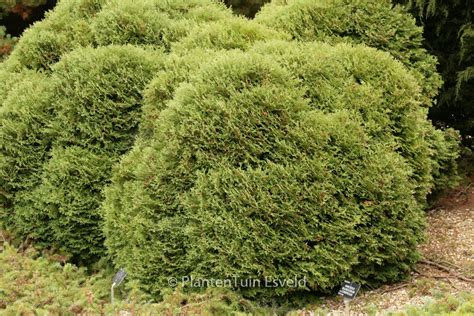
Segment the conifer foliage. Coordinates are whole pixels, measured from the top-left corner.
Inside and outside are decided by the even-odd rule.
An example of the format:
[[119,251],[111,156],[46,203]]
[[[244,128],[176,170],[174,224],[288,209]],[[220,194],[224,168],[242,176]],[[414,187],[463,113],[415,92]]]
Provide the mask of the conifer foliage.
[[343,42],[361,43],[371,47],[390,52],[395,58],[399,60],[412,70],[420,85],[425,91],[427,105],[431,105],[431,100],[437,93],[441,83],[440,76],[436,72],[436,59],[428,53],[422,46],[422,29],[416,25],[415,19],[398,7],[393,8],[390,0],[336,0],[332,1],[318,0],[276,0],[264,6],[257,16],[255,20],[260,23],[284,30],[290,33],[295,40],[310,41],[319,40],[332,43]]
[[471,103],[474,98],[474,26],[473,22],[474,2],[467,0],[457,0],[453,1],[441,0],[414,0],[406,1],[401,0],[397,1],[405,4],[416,17],[420,25],[425,26],[424,34],[426,46],[431,53],[438,57],[439,62],[438,69],[442,75],[444,83],[438,97],[436,106],[431,110],[430,117],[439,125],[447,125],[459,129],[464,137],[464,144],[473,147],[474,143],[474,108]]
[[[413,194],[419,185],[411,161],[396,149],[402,147],[393,131],[401,113],[386,114],[388,109],[411,112],[410,116],[423,116],[424,112],[415,98],[420,95],[419,88],[409,73],[388,55],[368,48],[345,45],[299,44],[284,42],[271,42],[258,47],[251,53],[228,53],[205,65],[186,83],[179,86],[166,109],[161,112],[153,140],[142,140],[122,161],[107,192],[104,205],[107,245],[119,264],[125,267],[151,291],[159,293],[170,275],[179,278],[186,276],[223,279],[233,277],[263,280],[266,276],[280,279],[307,278],[309,289],[328,290],[350,275],[359,279],[383,282],[400,278],[417,259],[416,246],[420,239],[423,225],[422,206]],[[270,295],[283,294],[292,289],[280,289]]]
[[2,117],[0,137],[5,140],[2,158],[1,177],[4,189],[13,197],[6,213],[12,213],[10,221],[17,232],[41,242],[52,244],[78,257],[88,258],[103,249],[98,209],[101,199],[101,189],[107,183],[113,163],[132,146],[141,113],[141,92],[159,67],[162,57],[161,53],[147,51],[133,46],[110,46],[98,48],[83,48],[66,55],[52,67],[52,75],[37,74],[32,75],[10,91],[1,113]]
[[80,263],[91,263],[107,255],[144,289],[155,295],[163,294],[170,278],[241,279],[306,279],[303,288],[236,288],[251,297],[263,295],[272,298],[302,290],[330,291],[347,277],[363,283],[377,284],[403,278],[418,258],[416,247],[423,238],[425,198],[435,190],[455,183],[458,133],[434,129],[426,114],[440,83],[433,58],[421,46],[421,30],[407,14],[383,1],[360,0],[311,1],[301,0],[275,1],[267,5],[254,21],[233,15],[221,2],[210,0],[123,0],[63,0],[46,18],[28,29],[9,58],[0,65],[0,186],[3,206],[0,215],[0,225],[44,248],[58,248]]
[[[32,239],[40,246],[58,248],[81,262],[92,262],[104,255],[102,221],[98,211],[102,198],[102,189],[109,181],[113,164],[132,147],[141,117],[142,93],[145,87],[164,65],[164,51],[169,50],[171,43],[186,35],[195,25],[224,18],[232,18],[231,12],[220,3],[204,0],[166,2],[147,0],[140,3],[108,0],[70,0],[61,2],[46,18],[25,32],[13,53],[1,66],[0,77],[10,80],[3,82],[0,138],[2,142],[2,154],[0,158],[2,199],[3,206],[0,214],[2,225],[15,232],[19,237]],[[151,24],[155,21],[165,24]]]

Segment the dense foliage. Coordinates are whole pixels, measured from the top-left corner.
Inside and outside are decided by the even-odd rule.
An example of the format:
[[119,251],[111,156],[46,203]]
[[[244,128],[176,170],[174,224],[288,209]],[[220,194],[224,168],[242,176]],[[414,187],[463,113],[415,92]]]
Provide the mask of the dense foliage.
[[262,41],[276,39],[282,39],[289,40],[290,36],[284,32],[280,32],[248,20],[244,18],[234,18],[210,23],[201,28],[196,28],[187,36],[173,46],[173,52],[185,52],[196,48],[209,49],[238,49],[245,50],[249,48],[257,42]]
[[[2,66],[0,75],[10,79],[1,90],[5,97],[0,112],[0,138],[3,142],[0,159],[2,198],[4,206],[0,214],[3,224],[20,236],[29,238],[46,247],[56,247],[71,254],[78,260],[85,261],[97,260],[103,253],[103,239],[101,231],[101,220],[97,210],[102,199],[101,190],[110,177],[112,165],[132,146],[141,116],[142,90],[163,64],[163,50],[167,50],[172,39],[165,33],[179,25],[181,37],[191,30],[191,25],[224,17],[233,17],[221,4],[203,0],[180,2],[144,1],[139,12],[129,11],[131,3],[106,1],[73,0],[61,2],[49,16],[27,31],[10,57]],[[139,31],[135,23],[142,14],[145,20],[140,23],[168,17],[167,28],[158,25],[148,33]],[[116,44],[132,44],[143,47],[117,46],[82,47],[90,44],[107,45],[106,37]],[[119,29],[113,27],[112,19],[121,22]],[[129,22],[125,23],[123,14],[129,15]]]
[[92,263],[107,254],[149,293],[164,295],[170,277],[261,279],[307,279],[303,288],[239,288],[247,295],[281,296],[302,290],[330,291],[346,278],[376,284],[403,278],[418,258],[416,247],[423,238],[424,209],[428,194],[455,183],[458,136],[454,130],[437,130],[426,117],[440,84],[435,59],[422,48],[422,31],[408,14],[384,1],[367,0],[349,1],[277,0],[265,6],[254,22],[234,15],[220,2],[209,0],[63,0],[45,19],[27,30],[8,59],[0,65],[0,186],[3,206],[0,215],[0,225],[41,247],[59,249],[80,263]]
[[[410,74],[389,56],[369,48],[276,42],[255,47],[253,53],[222,53],[205,65],[175,91],[174,97],[156,119],[153,140],[144,139],[123,159],[106,194],[105,211],[107,246],[119,265],[123,266],[150,291],[158,293],[165,287],[170,276],[181,278],[185,276],[224,279],[235,276],[240,279],[289,278],[307,276],[309,289],[327,291],[349,276],[362,281],[383,282],[400,278],[417,259],[416,246],[421,237],[423,200],[433,184],[430,174],[439,168],[432,154],[431,138],[412,140],[412,135],[437,133],[425,120],[427,112],[420,106],[421,92]],[[287,289],[272,289],[272,295],[293,290]]]
[[201,294],[186,294],[178,289],[166,295],[163,301],[158,304],[156,302],[150,303],[151,297],[135,288],[132,282],[115,289],[115,301],[113,306],[110,302],[110,280],[112,276],[112,271],[106,270],[100,272],[94,271],[88,271],[68,263],[64,264],[60,256],[44,254],[41,257],[39,252],[32,248],[28,248],[23,252],[7,244],[0,244],[0,313],[5,316],[28,315],[114,315],[127,312],[139,315],[176,315],[184,313],[191,315],[233,315],[239,311],[239,315],[265,315],[272,314],[273,310],[258,307],[251,302],[228,290],[222,289],[210,289]]
[[[100,192],[110,175],[112,164],[132,145],[140,116],[141,92],[156,71],[161,59],[160,52],[149,52],[133,47],[110,46],[96,49],[88,48],[77,50],[63,57],[60,63],[53,66],[53,74],[45,78],[30,77],[10,91],[5,105],[0,112],[2,118],[0,138],[4,140],[2,159],[2,187],[12,196],[11,221],[15,231],[50,245],[56,245],[74,255],[86,258],[101,253],[102,243],[99,215],[97,211],[101,198]],[[37,89],[39,93],[31,94],[32,89]]]
[[474,32],[473,15],[474,5],[472,1],[466,0],[449,1],[445,0],[414,0],[410,1],[397,1],[407,4],[424,28],[424,34],[427,49],[439,59],[439,69],[444,81],[436,106],[430,112],[431,118],[439,125],[448,125],[460,130],[464,137],[464,143],[470,146],[474,145],[473,139],[474,135],[474,108],[473,104],[474,96]]
[[422,46],[422,29],[415,24],[415,20],[399,8],[393,8],[389,0],[337,0],[333,1],[315,0],[296,0],[282,1],[276,0],[264,6],[257,16],[255,20],[260,23],[290,32],[294,39],[304,41],[320,40],[331,43],[344,42],[362,43],[368,46],[389,52],[413,71],[414,76],[419,80],[420,86],[424,89],[426,105],[431,105],[432,99],[436,94],[441,83],[440,77],[436,72],[436,61]]
[[108,295],[108,281],[103,273],[92,277],[88,276],[85,270],[69,264],[62,265],[57,258],[49,259],[38,257],[39,253],[32,249],[28,249],[26,253],[21,254],[11,246],[2,244],[0,254],[0,310],[2,315],[35,314],[76,314],[80,312],[99,313],[104,311],[103,304],[104,300]]
[[[439,71],[444,82],[440,91],[436,91],[440,83],[435,77],[427,88],[427,92],[432,91],[430,97],[437,96],[435,106],[430,109],[430,116],[438,126],[450,126],[460,130],[465,144],[472,144],[474,117],[472,102],[473,71],[473,8],[472,1],[466,0],[449,1],[427,0],[393,0],[392,3],[405,5],[405,7],[394,7],[388,0],[380,1],[361,0],[355,1],[345,1],[293,0],[287,1],[275,0],[263,7],[263,12],[257,15],[257,20],[290,31],[295,38],[304,40],[321,39],[333,41],[339,37],[349,37],[358,42],[389,51],[408,66],[415,68],[426,77],[433,76],[436,64],[424,49],[437,57]],[[410,10],[424,29],[422,38],[421,28],[415,26],[403,11]],[[399,23],[401,16],[406,21]]]
[[148,45],[158,46],[167,49],[172,42],[184,36],[196,26],[203,23],[221,19],[232,18],[232,14],[223,5],[211,0],[180,0],[172,1],[150,0],[141,0],[138,6],[136,1],[100,0],[71,0],[60,2],[53,11],[47,13],[46,19],[37,23],[23,34],[22,39],[7,62],[7,66],[15,68],[22,67],[37,69],[49,69],[51,65],[57,62],[63,54],[76,48],[91,45],[125,44]]

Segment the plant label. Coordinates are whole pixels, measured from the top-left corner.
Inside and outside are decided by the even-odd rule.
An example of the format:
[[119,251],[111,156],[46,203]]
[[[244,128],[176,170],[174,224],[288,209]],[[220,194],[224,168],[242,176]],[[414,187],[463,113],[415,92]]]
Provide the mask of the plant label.
[[351,300],[353,300],[356,296],[360,288],[360,284],[357,284],[346,280],[343,284],[340,290],[339,289],[338,295],[340,295],[344,297],[344,299]]
[[126,276],[127,274],[123,268],[121,268],[114,276],[112,281],[115,286],[116,286],[120,285]]

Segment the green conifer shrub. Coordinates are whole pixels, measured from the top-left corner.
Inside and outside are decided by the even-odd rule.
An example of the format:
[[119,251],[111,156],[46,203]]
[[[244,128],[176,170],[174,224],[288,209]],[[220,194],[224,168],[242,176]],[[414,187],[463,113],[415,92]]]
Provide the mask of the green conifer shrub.
[[[104,211],[106,244],[117,266],[125,267],[132,278],[137,279],[147,291],[158,294],[168,285],[168,278],[190,276],[197,278],[280,279],[307,278],[307,289],[329,291],[349,276],[365,284],[399,280],[417,259],[416,246],[422,238],[423,220],[422,204],[418,202],[415,193],[418,185],[410,161],[398,150],[397,135],[390,135],[390,112],[402,108],[419,108],[420,89],[407,71],[387,54],[366,47],[330,46],[318,43],[305,45],[278,42],[269,48],[257,48],[253,53],[225,52],[205,64],[174,92],[174,97],[157,117],[148,117],[157,121],[152,139],[140,138],[114,171],[112,183],[105,191]],[[264,294],[273,297],[299,290],[289,287],[274,289],[241,289],[248,295]],[[324,107],[324,97],[337,104],[332,108]],[[410,110],[400,110],[395,116],[413,115]],[[302,75],[310,62],[315,62],[312,68]],[[290,51],[277,53],[283,45]],[[321,90],[319,102],[314,91]],[[430,160],[429,154],[419,159]]]
[[[81,48],[65,55],[60,61],[52,67],[51,79],[55,84],[49,86],[47,81],[34,81],[42,90],[36,95],[25,94],[25,89],[15,89],[10,92],[7,106],[3,107],[6,119],[1,121],[7,128],[1,130],[8,151],[2,152],[2,180],[13,195],[11,214],[14,231],[24,237],[28,236],[41,244],[54,244],[78,258],[86,261],[101,253],[102,243],[100,228],[101,221],[97,210],[101,199],[101,187],[107,183],[113,163],[133,145],[141,116],[142,91],[158,70],[163,61],[163,55],[158,51],[148,51],[134,46],[109,46],[96,48]],[[23,127],[24,142],[18,142],[19,127]],[[19,170],[17,178],[8,176],[15,170]],[[31,175],[34,180],[26,181],[25,175]],[[16,127],[15,122],[23,122]]]
[[263,6],[255,18],[256,22],[290,33],[295,40],[304,41],[311,41],[318,40],[331,43],[344,42],[361,43],[390,53],[412,71],[423,90],[425,98],[423,104],[429,106],[432,102],[432,98],[436,95],[441,84],[440,76],[436,71],[436,58],[428,53],[422,46],[422,28],[417,26],[414,18],[400,7],[394,7],[389,0],[275,0]]
[[15,77],[7,79],[8,84],[15,83],[9,90],[0,109],[0,193],[3,206],[0,211],[0,226],[11,226],[15,221],[10,212],[15,199],[15,194],[20,191],[28,191],[38,184],[42,165],[47,158],[52,139],[51,131],[46,127],[53,118],[52,111],[52,100],[54,93],[54,81],[47,75],[29,70],[18,75],[24,80],[17,81]]
[[[423,93],[412,76],[407,76],[400,65],[385,68],[393,63],[389,56],[372,60],[367,51],[361,48],[355,51],[347,46],[339,46],[340,51],[348,50],[347,56],[321,53],[321,44],[309,44],[289,45],[285,42],[275,42],[267,44],[255,45],[254,50],[264,54],[271,54],[287,67],[303,81],[312,107],[328,112],[332,112],[349,108],[359,112],[362,117],[368,133],[375,138],[392,142],[394,149],[401,153],[413,169],[412,176],[417,186],[416,194],[420,202],[424,203],[428,194],[437,190],[455,185],[458,179],[456,165],[456,160],[459,155],[459,134],[452,129],[436,130],[427,118],[427,109],[421,106],[424,99]],[[335,78],[332,80],[324,80],[320,78]],[[412,91],[408,95],[401,91]],[[322,56],[316,59],[311,56]]]
[[138,6],[137,0],[108,0],[94,20],[92,28],[93,28],[97,45],[119,44],[155,45],[169,49],[172,42],[176,41],[185,36],[200,23],[232,18],[232,13],[223,4],[209,0],[176,0],[172,1],[152,0],[141,0]]
[[172,42],[186,35],[195,27],[201,23],[232,18],[232,12],[221,3],[213,0],[176,0],[172,1],[152,0],[63,0],[52,11],[48,12],[45,19],[36,23],[24,32],[15,50],[6,62],[15,63],[20,67],[24,67],[32,69],[50,69],[51,65],[59,61],[62,55],[76,48],[92,45],[101,46],[112,44],[122,45],[127,44],[153,45],[168,48]]
[[[365,0],[303,1],[273,1],[253,23],[233,16],[222,5],[210,0],[173,1],[151,0],[64,0],[43,20],[26,32],[10,58],[0,66],[0,78],[14,78],[12,83],[0,82],[0,141],[0,185],[3,208],[0,220],[21,237],[31,237],[42,247],[56,247],[72,255],[79,263],[94,261],[104,254],[104,237],[110,256],[149,292],[162,295],[170,277],[265,279],[307,278],[305,289],[329,291],[346,278],[373,284],[401,279],[418,258],[416,247],[422,238],[424,202],[435,186],[452,184],[458,152],[457,132],[436,130],[426,118],[427,108],[439,85],[434,59],[421,48],[421,30],[399,9],[392,10],[386,1]],[[264,294],[274,297],[298,290],[296,288],[242,289],[249,296]],[[292,37],[298,41],[261,42]]]
[[190,50],[197,48],[220,49],[240,49],[245,50],[252,46],[255,42],[275,39],[286,40],[290,39],[289,35],[264,26],[240,17],[236,17],[229,20],[223,20],[207,24],[201,28],[196,28],[187,36],[173,46],[173,50],[178,52]]
[[[171,42],[187,34],[198,24],[232,17],[231,11],[222,4],[211,0],[173,1],[144,0],[137,2],[119,2],[111,0],[64,0],[43,20],[33,25],[22,37],[16,49],[0,69],[1,85],[2,107],[6,107],[1,114],[5,126],[0,135],[5,142],[4,149],[0,156],[1,168],[2,224],[17,233],[20,238],[30,237],[43,244],[54,243],[78,258],[85,260],[100,252],[99,237],[91,235],[90,250],[86,251],[82,237],[100,226],[100,221],[96,221],[92,227],[87,227],[98,217],[95,209],[100,190],[93,190],[87,195],[85,188],[90,177],[82,180],[80,175],[89,173],[82,171],[72,172],[69,176],[76,187],[70,192],[60,184],[69,185],[63,180],[67,177],[60,172],[59,164],[80,169],[81,164],[74,164],[72,158],[63,163],[59,156],[51,157],[51,148],[64,149],[72,157],[69,147],[84,149],[99,157],[109,157],[97,178],[103,186],[114,162],[132,146],[141,118],[142,92],[151,79],[164,73],[159,72],[163,59],[161,50],[169,48]],[[50,227],[63,227],[55,220],[74,223],[69,227],[71,234],[60,234],[58,230]],[[147,45],[148,51],[132,47],[104,46],[111,43]],[[151,33],[141,32],[140,24],[153,26],[155,21],[161,21],[158,28],[153,28]],[[46,166],[58,174],[50,175],[42,169]],[[45,80],[39,79],[36,71],[43,71]],[[78,203],[76,197],[84,194],[84,203]],[[61,209],[52,217],[50,207]],[[86,212],[90,213],[81,225],[81,218]],[[14,120],[22,122],[17,131]],[[71,232],[78,228],[76,240]],[[28,88],[37,93],[29,96]],[[56,199],[50,196],[63,196]]]

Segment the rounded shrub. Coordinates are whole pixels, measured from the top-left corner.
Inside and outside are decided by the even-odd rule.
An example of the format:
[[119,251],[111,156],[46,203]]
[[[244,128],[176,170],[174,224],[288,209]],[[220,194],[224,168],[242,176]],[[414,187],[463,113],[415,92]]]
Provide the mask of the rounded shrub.
[[[456,160],[459,154],[459,141],[454,130],[437,131],[427,118],[427,109],[420,106],[424,98],[416,80],[404,68],[400,63],[395,63],[389,54],[379,54],[379,58],[372,58],[373,49],[360,46],[354,48],[349,45],[337,45],[338,54],[325,53],[325,50],[331,50],[327,44],[308,43],[292,44],[285,42],[271,42],[257,45],[252,49],[262,54],[270,54],[299,78],[304,86],[312,108],[319,109],[328,113],[349,109],[355,111],[363,121],[367,132],[372,138],[389,143],[403,156],[412,168],[411,176],[416,184],[416,195],[419,201],[424,203],[429,193],[448,184],[453,185],[457,179]],[[451,151],[443,149],[449,147]]]
[[25,31],[7,62],[31,69],[50,69],[51,65],[59,61],[62,55],[79,47],[94,46],[103,46],[111,44],[123,45],[127,44],[140,45],[154,45],[169,49],[171,43],[185,36],[195,27],[206,22],[232,18],[232,12],[221,3],[213,0],[175,0],[171,1],[149,0],[63,0],[41,21],[36,23]]
[[15,85],[11,87],[6,95],[0,110],[0,186],[1,198],[3,206],[0,212],[0,226],[9,226],[14,220],[11,213],[13,204],[15,200],[15,194],[19,191],[31,189],[39,182],[41,166],[47,158],[52,138],[46,125],[52,120],[52,99],[54,87],[54,82],[45,74],[30,71],[21,74],[23,79],[16,82],[18,78],[10,78],[10,83],[15,81]]
[[161,68],[164,60],[164,55],[160,51],[148,50],[128,45],[126,46],[110,46],[95,48],[82,48],[65,55],[59,63],[53,67],[54,78],[61,83],[56,92],[55,105],[56,113],[55,128],[58,132],[57,142],[62,145],[76,145],[110,153],[115,156],[123,154],[131,147],[140,121],[143,89]]
[[390,53],[410,69],[422,88],[424,97],[423,104],[431,106],[432,98],[436,95],[441,84],[440,76],[436,71],[436,58],[430,55],[423,47],[422,28],[417,26],[414,18],[400,7],[395,6],[388,0],[274,0],[270,3],[265,5],[257,15],[254,21],[290,33],[295,40],[304,41],[311,41],[318,40],[333,43],[344,42],[361,43]]
[[[18,127],[3,130],[7,138],[7,145],[14,148],[1,157],[8,163],[8,168],[2,166],[2,174],[13,170],[21,170],[21,174],[34,174],[34,185],[26,188],[25,179],[19,179],[21,186],[14,189],[13,216],[14,230],[21,236],[28,236],[41,244],[55,244],[79,260],[87,261],[101,252],[102,238],[99,228],[101,224],[98,208],[101,197],[101,189],[108,181],[112,166],[133,144],[141,116],[142,96],[143,89],[161,67],[163,56],[159,51],[150,51],[130,46],[109,46],[97,48],[82,48],[67,54],[52,68],[51,79],[56,83],[52,87],[39,82],[43,90],[36,97],[11,94],[8,106],[15,109],[16,119],[24,124],[25,143],[16,142]],[[18,115],[20,102],[25,98],[36,104],[27,104]],[[51,96],[42,103],[40,98],[51,89]]]
[[[221,54],[203,66],[174,92],[174,97],[158,117],[152,139],[140,139],[115,170],[112,183],[105,191],[104,211],[106,244],[117,265],[123,267],[150,292],[159,294],[168,284],[168,278],[261,280],[262,284],[268,279],[307,279],[304,288],[240,288],[248,295],[278,296],[301,290],[329,291],[349,276],[365,284],[400,279],[417,259],[416,247],[422,236],[423,214],[414,194],[416,183],[411,176],[412,167],[398,151],[395,138],[374,137],[385,128],[382,112],[390,110],[376,107],[381,98],[396,95],[404,100],[392,106],[417,105],[416,87],[407,71],[388,55],[369,48],[314,44],[299,69],[316,60],[314,78],[307,81],[269,51],[246,53],[232,51]],[[359,77],[369,82],[366,87],[351,86],[355,93],[347,100],[339,99],[339,107],[331,111],[316,107],[309,91],[314,82],[327,83],[326,95],[336,99],[346,89],[347,79]],[[372,63],[385,65],[363,76],[356,60],[362,56]],[[338,68],[332,75],[324,70],[334,64]],[[381,76],[391,83],[379,82],[369,76]],[[286,42],[296,50],[307,48]],[[365,101],[367,114],[358,108]]]
[[157,45],[169,49],[171,44],[188,34],[193,28],[202,23],[231,18],[233,14],[223,4],[210,0],[181,0],[173,1],[151,0],[141,0],[138,5],[136,0],[108,0],[101,11],[96,16],[92,25],[95,36],[95,40],[98,45],[119,44],[152,45]]
[[17,63],[19,66],[30,69],[50,69],[50,66],[58,61],[63,54],[79,47],[91,45],[93,41],[93,34],[91,28],[91,21],[97,12],[101,10],[101,5],[106,0],[65,0],[59,2],[52,11],[46,13],[46,17],[41,21],[37,22],[23,33],[18,43],[6,63]]
[[195,48],[218,49],[240,49],[245,50],[252,46],[255,42],[269,40],[289,40],[290,36],[282,32],[275,31],[275,30],[256,23],[245,18],[235,17],[235,18],[209,23],[202,27],[196,28],[187,36],[173,46],[173,50],[181,52],[191,50]]

